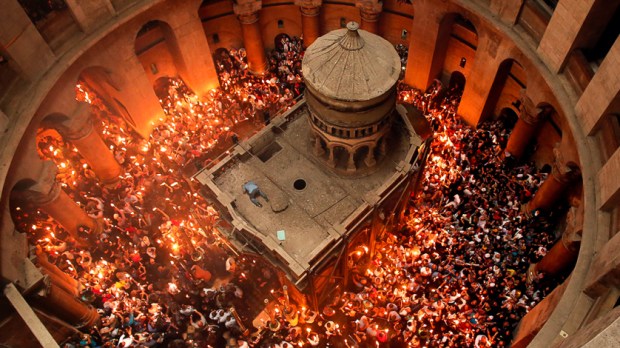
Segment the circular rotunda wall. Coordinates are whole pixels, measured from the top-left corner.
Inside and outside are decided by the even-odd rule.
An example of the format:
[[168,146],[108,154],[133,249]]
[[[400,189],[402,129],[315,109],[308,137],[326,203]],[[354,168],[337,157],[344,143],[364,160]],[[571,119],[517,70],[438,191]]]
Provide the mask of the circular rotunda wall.
[[[3,184],[2,202],[3,212],[1,227],[3,236],[2,278],[15,282],[20,276],[13,272],[13,260],[21,260],[25,245],[8,255],[9,241],[14,238],[14,227],[8,213],[9,196],[14,185],[42,166],[33,149],[36,122],[54,111],[52,104],[68,114],[74,107],[68,106],[73,96],[68,91],[73,83],[64,81],[66,75],[73,76],[84,67],[101,65],[112,72],[112,82],[124,73],[138,71],[134,53],[122,48],[132,44],[137,28],[150,19],[156,19],[181,11],[171,1],[141,2],[118,10],[108,16],[100,15],[102,26],[84,27],[80,43],[54,49],[53,53],[37,55],[39,62],[26,62],[32,66],[23,65],[23,88],[13,89],[2,95],[1,116],[8,130],[0,140],[3,150],[0,180]],[[414,2],[416,21],[423,21],[441,12],[456,11],[464,13],[473,21],[480,33],[481,41],[478,47],[484,47],[495,56],[509,55],[518,58],[534,81],[546,87],[546,92],[528,82],[528,89],[533,89],[531,94],[552,100],[561,115],[553,121],[574,142],[583,170],[585,212],[583,217],[584,235],[577,265],[565,287],[557,308],[548,320],[542,318],[541,333],[534,339],[537,344],[558,343],[561,330],[571,335],[577,334],[584,315],[588,312],[585,308],[594,297],[587,297],[583,292],[586,275],[594,254],[610,239],[609,212],[618,212],[617,205],[609,201],[604,210],[599,209],[601,190],[597,174],[611,158],[602,153],[601,145],[587,141],[589,135],[598,140],[599,134],[591,120],[601,116],[593,108],[591,119],[578,120],[575,107],[580,96],[588,96],[583,90],[574,95],[569,92],[563,76],[556,74],[562,70],[538,56],[537,48],[541,38],[534,40],[523,30],[513,30],[523,19],[516,15],[510,20],[510,5],[502,6],[500,10],[492,6],[464,1],[435,2],[422,0]],[[389,97],[392,90],[388,89],[367,101],[352,102],[333,95],[320,95],[318,86],[307,80],[308,96],[336,108],[353,110],[378,104]],[[136,110],[145,104],[146,89],[127,96],[136,102]],[[434,27],[432,23],[424,28],[424,24],[413,26],[420,31],[416,35],[432,37],[435,41],[439,36],[428,35]],[[425,75],[420,79],[406,76],[406,82],[423,89],[429,79]],[[401,36],[400,30],[385,26],[383,36],[392,38]],[[335,10],[324,8],[329,24],[342,15]],[[420,57],[432,56],[436,45],[430,44],[420,53]],[[422,69],[433,70],[430,63],[425,68],[423,61],[417,60],[407,67],[411,72],[416,63]],[[17,48],[29,36],[15,37]],[[413,19],[400,19],[409,30]],[[153,13],[168,4],[172,10]],[[579,102],[581,107],[590,105],[588,98]],[[198,7],[198,1],[182,1],[193,6]],[[473,96],[466,89],[463,100]],[[331,120],[347,123],[334,115]],[[20,57],[11,57],[10,65]],[[365,32],[360,30],[360,36],[364,39]],[[472,62],[467,60],[467,67],[472,67]],[[122,85],[114,87],[121,90],[126,86]],[[540,52],[547,49],[541,44]],[[108,54],[98,59],[102,52]],[[394,18],[394,10],[388,14]],[[103,59],[112,55],[115,59]],[[19,243],[26,241],[20,237]]]

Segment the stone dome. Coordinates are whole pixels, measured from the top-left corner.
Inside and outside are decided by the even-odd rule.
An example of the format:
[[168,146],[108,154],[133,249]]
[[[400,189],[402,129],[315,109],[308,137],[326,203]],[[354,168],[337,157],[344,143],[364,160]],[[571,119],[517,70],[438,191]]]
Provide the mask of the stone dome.
[[318,38],[313,44],[308,47],[302,62],[302,71],[306,82],[312,89],[329,98],[344,101],[366,101],[382,96],[392,88],[398,80],[401,68],[400,58],[391,43],[379,36],[359,29],[359,24],[355,22],[349,22],[346,29],[338,29]]

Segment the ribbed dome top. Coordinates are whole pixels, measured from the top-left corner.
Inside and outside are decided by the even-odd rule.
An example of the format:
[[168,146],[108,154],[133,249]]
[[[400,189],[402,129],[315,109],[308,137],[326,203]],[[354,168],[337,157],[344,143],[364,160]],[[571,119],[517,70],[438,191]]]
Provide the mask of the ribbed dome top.
[[302,69],[305,81],[314,89],[329,98],[346,101],[365,101],[381,96],[394,86],[398,79],[401,66],[399,57],[393,46],[386,40],[376,35],[360,29],[357,22],[349,22],[346,29],[335,30],[317,39],[306,51],[302,63]]

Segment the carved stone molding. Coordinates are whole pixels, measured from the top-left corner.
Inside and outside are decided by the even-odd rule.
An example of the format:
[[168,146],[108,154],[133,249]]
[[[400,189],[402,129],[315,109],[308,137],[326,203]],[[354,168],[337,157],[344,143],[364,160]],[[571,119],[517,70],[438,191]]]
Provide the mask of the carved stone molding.
[[303,6],[299,8],[303,16],[310,17],[314,17],[319,15],[320,13],[320,8],[319,6],[315,7],[307,7]]
[[560,182],[565,183],[569,183],[577,179],[581,176],[581,172],[579,167],[573,162],[566,161],[562,153],[559,148],[559,143],[553,148],[554,157],[554,161],[552,167],[552,176]]
[[295,5],[296,5],[302,8],[317,8],[321,6],[322,4],[322,0],[296,0],[294,1]]
[[535,107],[533,101],[526,94],[526,90],[522,89],[520,92],[520,100],[521,104],[520,111],[520,118],[525,122],[531,125],[535,126],[539,124],[543,121],[549,116],[551,112],[551,108],[541,108]]
[[561,240],[565,248],[572,251],[578,251],[581,242],[583,230],[583,208],[581,205],[579,208],[575,207],[571,207],[568,212],[566,220],[567,224],[565,229],[561,237]]
[[242,24],[250,24],[255,23],[258,19],[258,11],[262,9],[262,0],[237,0],[233,5],[234,12],[238,17]]
[[356,7],[360,9],[360,13],[363,20],[367,22],[373,22],[377,21],[382,11],[382,7],[383,5],[382,1],[374,0],[356,0]]

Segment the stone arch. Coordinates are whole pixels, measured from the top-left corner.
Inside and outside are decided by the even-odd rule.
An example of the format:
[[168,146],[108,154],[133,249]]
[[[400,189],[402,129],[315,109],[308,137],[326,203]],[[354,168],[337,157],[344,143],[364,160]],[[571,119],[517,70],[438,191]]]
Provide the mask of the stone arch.
[[364,143],[353,148],[351,152],[354,157],[355,166],[358,168],[362,168],[366,166],[365,164],[365,160],[371,150],[371,145],[367,143]]
[[461,94],[464,89],[466,82],[466,78],[462,72],[458,71],[453,71],[450,76],[450,78],[448,84],[448,90],[450,90],[459,91]]
[[57,129],[62,123],[68,121],[69,117],[66,115],[58,113],[53,113],[44,117],[40,122],[34,138],[38,155],[41,160],[52,160],[57,156],[53,156],[58,152],[63,150],[57,146],[59,145],[64,145],[65,141]]
[[323,136],[320,132],[313,131],[312,133],[313,137],[312,142],[313,140],[313,145],[315,149],[315,154],[320,157],[324,156],[327,152],[328,155],[329,147],[329,142]]
[[500,112],[498,118],[503,119],[505,124],[506,124],[507,128],[512,129],[518,120],[519,116],[518,115],[518,110],[513,107],[504,107]]
[[156,94],[160,100],[164,99],[168,94],[168,89],[171,84],[171,78],[167,77],[161,77],[154,81],[153,88]]
[[227,48],[223,47],[222,47],[215,49],[213,52],[213,59],[216,66],[217,67],[220,62],[220,59],[222,59],[230,56],[230,52]]
[[500,63],[496,73],[488,96],[485,103],[479,123],[499,115],[499,113],[503,108],[510,107],[518,109],[520,108],[519,92],[527,87],[527,79],[524,68],[519,62],[512,58],[507,58]]
[[168,77],[173,78],[179,76],[184,80],[188,80],[189,74],[175,35],[170,25],[166,22],[159,20],[151,20],[143,25],[137,33],[134,42],[134,52],[138,58],[152,84],[160,77]]
[[[9,208],[11,219],[16,231],[20,233],[26,233],[30,227],[28,226],[32,222],[27,218],[34,214],[32,207],[25,202],[21,194],[23,192],[36,184],[35,180],[31,178],[24,178],[15,183],[12,188],[9,197]],[[29,212],[25,216],[24,212]]]
[[119,99],[123,99],[121,95],[121,90],[111,71],[101,66],[91,66],[82,70],[78,76],[76,87],[76,99],[90,104],[110,117],[121,117],[135,129],[136,123],[134,119],[126,107]]
[[58,141],[62,141],[62,137],[57,131],[53,129],[43,128],[39,128],[36,134],[35,141],[38,158],[42,160],[49,159],[48,154],[54,151],[56,147],[55,145]]
[[283,47],[282,40],[285,39],[289,39],[290,41],[291,37],[288,34],[284,33],[280,33],[276,35],[273,40],[274,47],[278,50],[282,51]]
[[330,149],[330,159],[333,155],[333,164],[335,168],[346,168],[346,166],[350,150],[345,146],[341,144],[331,144]]
[[293,36],[301,36],[302,31],[300,23],[290,13],[296,15],[298,10],[291,11],[287,10],[290,5],[279,5],[280,9],[274,8],[263,8],[262,12],[267,10],[272,11],[278,11],[278,14],[271,18],[270,19],[268,13],[263,16],[269,20],[261,23],[261,30],[263,38],[263,42],[265,43],[265,49],[269,50],[274,48],[278,48],[278,42],[276,39],[283,34],[290,38]]

